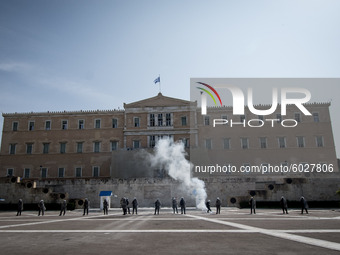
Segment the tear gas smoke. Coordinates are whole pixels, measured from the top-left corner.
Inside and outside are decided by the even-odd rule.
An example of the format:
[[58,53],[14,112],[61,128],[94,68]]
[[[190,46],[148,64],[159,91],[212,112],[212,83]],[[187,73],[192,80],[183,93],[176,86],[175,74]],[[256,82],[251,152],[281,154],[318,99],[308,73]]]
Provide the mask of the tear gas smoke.
[[205,202],[207,195],[205,188],[205,183],[200,179],[191,177],[191,170],[193,167],[191,163],[185,158],[186,153],[184,149],[184,144],[180,142],[175,144],[171,139],[166,138],[158,141],[155,147],[154,154],[149,154],[149,159],[153,167],[161,167],[165,169],[169,175],[171,177],[175,180],[182,182],[186,189],[191,195],[195,197],[196,203],[196,207],[199,209],[205,209]]

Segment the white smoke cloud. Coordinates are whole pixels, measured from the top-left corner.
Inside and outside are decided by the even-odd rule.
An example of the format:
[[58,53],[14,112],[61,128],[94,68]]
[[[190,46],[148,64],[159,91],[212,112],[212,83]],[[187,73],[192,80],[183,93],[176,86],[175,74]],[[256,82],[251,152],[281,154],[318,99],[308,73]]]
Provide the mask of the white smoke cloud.
[[182,182],[189,194],[194,195],[196,202],[196,207],[199,209],[205,209],[205,202],[207,195],[205,188],[205,183],[201,180],[197,178],[192,178],[191,175],[192,164],[185,158],[186,153],[184,149],[184,144],[180,142],[175,144],[171,139],[166,138],[158,141],[155,147],[154,154],[148,154],[152,166],[160,166],[164,168],[170,176],[175,180]]

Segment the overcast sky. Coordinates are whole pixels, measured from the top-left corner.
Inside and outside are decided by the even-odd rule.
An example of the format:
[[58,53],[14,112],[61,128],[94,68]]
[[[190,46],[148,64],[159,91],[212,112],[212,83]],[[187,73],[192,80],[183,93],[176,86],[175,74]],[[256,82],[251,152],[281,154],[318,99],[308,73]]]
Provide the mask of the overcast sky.
[[[159,91],[159,86],[153,83],[154,79],[161,75],[161,89],[163,95],[190,100],[190,77],[340,77],[340,1],[225,1],[185,1],[181,0],[161,1],[138,1],[38,0],[0,0],[0,111],[6,113],[36,111],[50,111],[123,108],[123,104],[155,96]],[[325,95],[326,100],[339,101],[339,87],[334,87],[332,93]],[[333,131],[336,138],[337,149],[340,145],[338,124]],[[332,109],[333,123],[337,117],[337,109]],[[0,124],[2,132],[3,119],[1,117]]]

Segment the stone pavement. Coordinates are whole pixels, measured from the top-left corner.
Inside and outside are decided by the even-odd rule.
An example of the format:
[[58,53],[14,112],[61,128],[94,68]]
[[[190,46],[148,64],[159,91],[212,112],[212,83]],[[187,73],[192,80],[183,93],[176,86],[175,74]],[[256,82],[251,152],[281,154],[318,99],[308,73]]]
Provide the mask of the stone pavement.
[[206,213],[195,209],[187,210],[187,215],[173,214],[171,208],[162,208],[159,215],[153,215],[153,208],[140,208],[138,215],[123,215],[119,209],[111,209],[106,217],[100,210],[91,210],[88,216],[82,216],[82,210],[68,211],[65,216],[58,217],[59,211],[46,211],[45,216],[37,217],[37,212],[29,211],[24,211],[21,216],[16,217],[16,212],[0,212],[0,254],[117,254],[232,254],[340,254],[340,210],[311,210],[308,215],[301,215],[299,210],[290,210],[288,215],[283,215],[280,210],[266,209],[258,209],[256,215],[250,215],[248,209],[222,208],[220,215]]

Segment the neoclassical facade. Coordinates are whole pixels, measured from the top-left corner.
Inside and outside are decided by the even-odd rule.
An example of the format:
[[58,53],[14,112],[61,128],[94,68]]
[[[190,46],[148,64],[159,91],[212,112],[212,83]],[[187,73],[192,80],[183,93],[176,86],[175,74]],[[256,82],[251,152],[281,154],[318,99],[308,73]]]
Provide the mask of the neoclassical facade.
[[[5,113],[0,156],[0,176],[17,176],[24,179],[111,178],[164,177],[159,169],[152,169],[146,165],[141,165],[136,158],[137,153],[141,148],[152,150],[159,139],[167,137],[176,142],[182,141],[194,165],[200,166],[216,164],[234,166],[238,169],[242,166],[267,165],[311,164],[334,164],[335,171],[338,171],[329,107],[330,103],[318,103],[305,105],[313,116],[305,116],[293,107],[288,107],[286,116],[281,116],[279,109],[270,116],[255,116],[246,109],[244,116],[233,116],[231,107],[208,108],[208,115],[202,115],[197,103],[163,96],[160,92],[157,96],[124,105],[124,110],[27,113]],[[212,177],[208,172],[198,172],[193,168],[192,175],[200,177]],[[283,125],[293,125],[284,119],[293,119],[297,122],[297,127],[287,127]],[[214,173],[214,176],[226,176],[226,172]],[[222,126],[217,120],[228,120]]]

